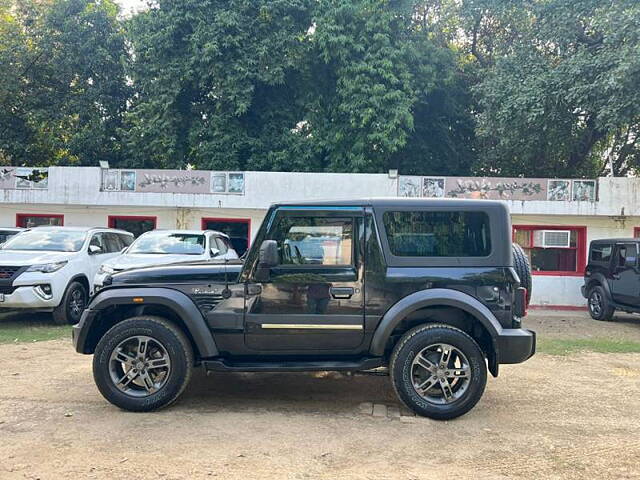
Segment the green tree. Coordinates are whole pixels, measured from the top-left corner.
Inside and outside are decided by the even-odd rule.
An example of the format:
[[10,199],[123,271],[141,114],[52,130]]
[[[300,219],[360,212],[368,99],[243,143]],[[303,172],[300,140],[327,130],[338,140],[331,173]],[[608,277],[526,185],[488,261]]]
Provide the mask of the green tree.
[[16,3],[3,0],[0,9],[0,60],[2,80],[0,88],[0,155],[16,165],[70,164],[95,165],[100,159],[118,163],[121,153],[121,143],[117,134],[129,93],[124,73],[126,54],[124,32],[118,21],[118,7],[110,0],[59,0],[51,2],[20,1]]
[[128,27],[134,56],[130,74],[137,93],[127,117],[127,143],[131,165],[177,166],[191,163],[200,168],[317,171],[380,172],[392,167],[429,173],[450,172],[455,165],[467,170],[472,162],[470,143],[459,147],[459,141],[474,137],[466,104],[468,97],[456,75],[456,58],[446,47],[438,47],[425,35],[413,27],[412,4],[385,0],[247,0],[234,2],[189,0],[184,2],[160,1],[158,7],[133,17]]
[[297,108],[295,91],[300,80],[299,65],[304,48],[304,35],[310,25],[309,0],[243,1],[230,2],[219,0],[190,0],[179,2],[160,0],[158,7],[139,14],[131,19],[129,27],[133,56],[130,74],[136,90],[132,107],[127,116],[127,145],[132,166],[151,165],[158,167],[181,166],[189,162],[200,168],[234,169],[255,168],[289,169],[297,167],[275,153],[279,150],[295,152],[296,144],[283,137],[296,125]]
[[478,104],[478,129],[480,159],[476,166],[477,172],[490,175],[559,176],[595,176],[607,172],[611,164],[615,175],[623,175],[640,165],[638,134],[640,130],[640,92],[637,87],[640,80],[640,3],[630,0],[607,2],[600,0],[534,0],[523,2],[504,0],[475,0],[464,2],[461,14],[467,29],[463,49],[475,59],[480,78],[474,90]]

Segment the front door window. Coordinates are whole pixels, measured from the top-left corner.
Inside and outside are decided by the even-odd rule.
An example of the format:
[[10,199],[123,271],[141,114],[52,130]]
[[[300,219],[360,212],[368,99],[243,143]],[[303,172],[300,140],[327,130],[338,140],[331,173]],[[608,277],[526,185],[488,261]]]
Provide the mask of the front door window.
[[364,232],[363,216],[329,215],[314,215],[287,211],[280,214],[275,221],[275,228],[270,232],[268,240],[276,240],[279,254],[279,265],[270,269],[269,279],[260,283],[259,294],[247,302],[246,329],[246,340],[248,347],[254,350],[273,350],[312,351],[330,348],[349,350],[358,346],[362,340],[364,316],[362,255],[358,254],[356,240],[363,237],[356,232]]

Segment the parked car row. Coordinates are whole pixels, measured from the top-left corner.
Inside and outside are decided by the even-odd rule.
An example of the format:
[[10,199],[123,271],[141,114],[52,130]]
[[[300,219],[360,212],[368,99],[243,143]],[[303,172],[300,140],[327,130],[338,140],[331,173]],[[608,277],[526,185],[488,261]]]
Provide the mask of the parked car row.
[[127,269],[183,262],[223,260],[239,258],[225,234],[211,231],[171,230],[156,230],[148,232],[135,239],[131,233],[121,230],[105,228],[43,226],[24,230],[3,228],[0,232],[13,232],[0,247],[0,310],[51,311],[57,324],[77,323],[91,295],[100,288],[108,275]]

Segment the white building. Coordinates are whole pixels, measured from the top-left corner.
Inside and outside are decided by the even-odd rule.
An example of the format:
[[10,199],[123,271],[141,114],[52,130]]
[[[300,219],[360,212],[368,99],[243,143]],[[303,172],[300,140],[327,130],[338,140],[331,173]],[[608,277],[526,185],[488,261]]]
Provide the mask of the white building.
[[[533,306],[583,308],[586,302],[579,294],[589,241],[595,238],[640,236],[640,178],[601,178],[596,181],[552,179],[491,179],[408,177],[383,174],[170,171],[146,170],[103,170],[97,167],[52,167],[47,170],[0,167],[0,226],[31,226],[44,223],[74,226],[113,226],[130,230],[135,233],[154,228],[212,228],[228,232],[241,253],[251,241],[271,203],[283,201],[391,196],[455,196],[505,199],[511,209],[514,237],[529,253],[534,269]],[[555,236],[543,233],[550,230],[562,232]]]

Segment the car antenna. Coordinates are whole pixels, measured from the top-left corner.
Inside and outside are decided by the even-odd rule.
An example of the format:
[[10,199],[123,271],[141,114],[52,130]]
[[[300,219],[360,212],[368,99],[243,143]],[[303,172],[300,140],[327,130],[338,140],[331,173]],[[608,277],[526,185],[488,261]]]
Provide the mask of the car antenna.
[[229,259],[225,257],[224,262],[224,272],[225,286],[222,292],[221,293],[223,298],[226,299],[230,298],[232,294],[231,290],[229,289],[228,274],[228,263]]

